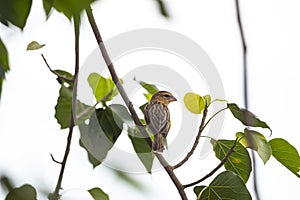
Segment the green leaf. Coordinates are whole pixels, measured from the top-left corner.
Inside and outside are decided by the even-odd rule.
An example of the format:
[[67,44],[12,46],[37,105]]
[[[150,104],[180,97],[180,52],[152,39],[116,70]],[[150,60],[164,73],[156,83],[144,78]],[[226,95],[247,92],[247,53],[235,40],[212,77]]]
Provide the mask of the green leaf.
[[113,97],[113,96],[117,95],[116,90],[115,84],[114,83],[111,79],[107,79],[103,77],[96,73],[91,73],[88,78],[88,82],[90,86],[97,101],[99,101],[105,98],[104,101],[108,101],[112,99]]
[[36,50],[41,48],[45,46],[45,44],[40,44],[36,41],[34,41],[30,42],[27,46],[27,50]]
[[230,171],[226,171],[221,173],[211,182],[209,186],[195,186],[194,191],[197,196],[197,200],[215,200],[219,199],[219,200],[223,199],[246,200],[251,200],[252,198],[243,181],[239,176],[234,173]]
[[276,138],[271,140],[270,139],[269,143],[272,149],[272,155],[283,165],[287,168],[298,177],[300,178],[299,172],[300,168],[300,159],[299,154],[296,148],[290,144],[285,140],[281,138]]
[[197,94],[189,92],[190,93],[186,93],[184,97],[184,103],[187,109],[191,112],[195,114],[201,114],[202,112],[205,108],[205,103],[203,97]]
[[[68,19],[70,19],[75,15],[79,16],[81,12],[95,0],[52,0],[54,1],[49,1],[49,2],[46,6],[46,13],[49,9],[49,6],[51,6],[51,2],[53,2],[53,6],[58,12],[62,12]],[[45,10],[45,5],[44,8]]]
[[[92,164],[93,168],[95,168],[101,164],[101,162],[94,157],[85,147],[80,138],[79,143],[79,145],[86,150],[86,151],[88,155],[88,159],[91,164]],[[81,133],[82,132],[86,130],[89,130],[84,128],[88,128],[88,125],[84,124],[80,124],[82,125],[79,125],[79,129]]]
[[[138,82],[151,96],[150,96],[150,99],[152,95],[158,92],[159,91],[157,87],[153,84],[150,84],[143,81],[140,81],[136,80],[136,78],[133,79]],[[145,98],[149,99],[147,98],[149,98],[149,96]]]
[[269,159],[272,154],[272,150],[271,147],[264,136],[261,133],[251,130],[244,129],[244,133],[240,132],[236,134],[237,139],[238,138],[242,138],[238,141],[246,148],[250,148],[256,151],[259,155],[264,163],[265,164]]
[[167,18],[169,17],[169,14],[166,8],[165,4],[163,0],[156,0],[158,4],[159,8],[159,10],[161,14],[162,15]]
[[237,143],[235,144],[235,140],[218,140],[214,145],[213,149],[217,158],[221,160],[223,160],[230,148],[234,145],[236,145],[234,149],[234,151],[230,156],[224,165],[226,169],[234,172],[240,176],[246,184],[252,170],[251,163],[251,159],[248,152],[241,144]]
[[9,22],[18,27],[19,27],[22,31],[25,26],[31,8],[32,0],[1,0],[0,13],[0,20],[4,25],[8,26],[8,22]]
[[53,6],[54,0],[43,0],[43,6],[47,19],[49,17],[50,11],[51,11]]
[[109,200],[109,196],[102,190],[99,188],[93,188],[89,190],[88,191],[94,199],[95,200]]
[[132,128],[128,127],[128,131],[129,133],[128,135],[132,143],[134,149],[137,155],[145,167],[147,171],[147,172],[151,174],[152,164],[153,166],[154,155],[151,148],[148,144],[144,137],[142,135],[137,129],[138,128]]
[[128,173],[117,170],[113,170],[116,175],[119,179],[120,180],[124,181],[127,184],[125,185],[129,185],[140,191],[144,190],[144,189],[143,185],[134,178],[128,174]]
[[266,128],[267,128],[272,132],[271,128],[264,122],[257,118],[254,114],[249,111],[245,109],[240,109],[236,104],[232,103],[228,103],[227,106],[230,110],[235,118],[242,122],[245,126],[257,127]]
[[94,112],[95,110],[95,106],[90,106],[83,103],[78,100],[77,99],[76,112],[75,123],[76,125],[80,125],[84,123],[85,121],[89,119]]
[[139,107],[139,108],[142,112],[143,114],[145,110],[146,105],[147,107],[148,102],[144,104]]
[[[71,87],[73,87],[73,83],[72,78],[73,80],[73,75],[70,73],[66,71],[57,69],[58,70],[53,70],[53,71],[58,77],[57,76],[57,81],[61,84],[65,83],[64,82],[68,83]],[[64,78],[61,78],[62,77]]]
[[9,72],[9,66],[8,53],[5,45],[0,38],[0,96],[1,98],[2,88],[3,82],[5,78],[5,74],[8,70]]
[[26,184],[18,188],[15,188],[9,192],[5,199],[6,200],[36,200],[37,198],[37,194],[35,188],[28,184]]
[[209,95],[205,95],[203,98],[205,102],[206,107],[208,107],[211,103],[211,96]]
[[101,162],[104,160],[108,152],[113,146],[122,131],[123,126],[123,122],[121,118],[117,114],[112,111],[110,107],[103,107],[105,108],[100,108],[95,111],[92,115],[89,121],[88,127],[83,127],[81,124],[80,135],[80,139],[84,147],[87,151],[89,153],[93,156],[93,158]]
[[56,106],[55,107],[55,118],[56,118],[58,123],[60,124],[62,130],[63,129],[68,128],[70,123],[71,118],[72,104],[72,94],[73,96],[72,88],[68,87],[67,87],[62,84],[60,89],[59,91],[59,95]]

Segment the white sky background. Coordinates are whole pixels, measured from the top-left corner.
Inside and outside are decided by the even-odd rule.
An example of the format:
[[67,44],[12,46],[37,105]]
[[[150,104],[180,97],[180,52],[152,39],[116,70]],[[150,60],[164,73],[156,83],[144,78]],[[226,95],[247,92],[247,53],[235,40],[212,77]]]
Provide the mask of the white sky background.
[[[59,86],[54,77],[45,66],[40,56],[40,52],[44,54],[52,68],[73,72],[74,59],[73,26],[60,14],[54,12],[46,23],[42,9],[41,1],[35,1],[23,34],[14,28],[9,30],[0,24],[0,35],[9,50],[11,69],[4,84],[0,107],[0,174],[4,173],[12,177],[17,186],[28,182],[39,189],[54,190],[60,167],[51,160],[50,153],[58,160],[62,159],[66,143],[67,130],[61,131],[54,117],[54,108],[57,99]],[[300,2],[296,0],[251,0],[241,2],[241,11],[249,53],[249,109],[269,124],[273,131],[273,138],[282,137],[300,150],[299,119],[300,107],[299,109],[300,63],[299,57],[300,47]],[[208,54],[215,64],[222,78],[227,100],[243,106],[242,75],[242,49],[236,20],[234,1],[214,0],[206,1],[192,0],[165,1],[172,18],[168,21],[159,15],[155,2],[148,0],[102,0],[93,5],[95,16],[104,40],[126,31],[141,28],[160,28],[172,30],[185,35],[199,44]],[[143,192],[135,190],[114,176],[107,168],[100,166],[94,170],[87,161],[85,152],[78,144],[79,132],[75,130],[71,151],[63,181],[64,196],[94,187],[99,187],[109,194],[111,199],[179,199],[179,195],[166,173],[162,171],[149,175],[132,175],[146,187]],[[296,199],[299,195],[299,179],[271,157],[265,166],[258,159],[258,183],[262,199]],[[212,153],[206,160],[200,160],[196,155],[189,164],[175,171],[184,184],[203,176],[219,163]],[[98,46],[84,15],[81,30],[81,50],[80,55],[81,63]],[[221,138],[233,139],[235,132],[242,130],[242,126],[227,115]],[[47,45],[39,52],[26,52],[26,47],[33,39]],[[186,190],[191,199],[196,198],[191,189]],[[0,200],[6,195],[0,188]]]

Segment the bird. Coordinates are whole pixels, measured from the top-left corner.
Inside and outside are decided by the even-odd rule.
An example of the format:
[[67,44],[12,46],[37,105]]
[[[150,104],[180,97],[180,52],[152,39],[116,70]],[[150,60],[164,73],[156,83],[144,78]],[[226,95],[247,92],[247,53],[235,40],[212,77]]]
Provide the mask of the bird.
[[152,144],[152,150],[156,152],[163,152],[164,148],[164,144],[166,140],[166,138],[170,129],[170,112],[168,108],[169,103],[173,102],[178,100],[169,92],[167,91],[158,91],[152,96],[149,102],[146,106],[144,110],[145,120],[147,125],[147,129],[154,135],[154,140]]

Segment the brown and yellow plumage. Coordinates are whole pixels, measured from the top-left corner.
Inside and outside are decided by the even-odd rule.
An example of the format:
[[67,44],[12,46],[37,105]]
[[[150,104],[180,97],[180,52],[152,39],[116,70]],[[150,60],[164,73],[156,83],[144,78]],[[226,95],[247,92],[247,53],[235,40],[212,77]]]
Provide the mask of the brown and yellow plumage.
[[153,151],[163,152],[164,148],[164,142],[166,138],[170,128],[170,113],[168,107],[167,107],[170,102],[176,101],[176,99],[170,92],[164,91],[159,91],[153,95],[150,101],[145,108],[144,114],[148,129],[154,136],[154,141],[152,147]]

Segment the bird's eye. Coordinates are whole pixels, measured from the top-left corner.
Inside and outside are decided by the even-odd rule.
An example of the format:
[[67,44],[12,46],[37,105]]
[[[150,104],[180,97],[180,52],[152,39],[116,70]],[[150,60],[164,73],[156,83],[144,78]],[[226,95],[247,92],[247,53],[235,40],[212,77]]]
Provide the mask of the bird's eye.
[[164,94],[163,96],[167,98],[171,97],[170,96],[169,94]]

